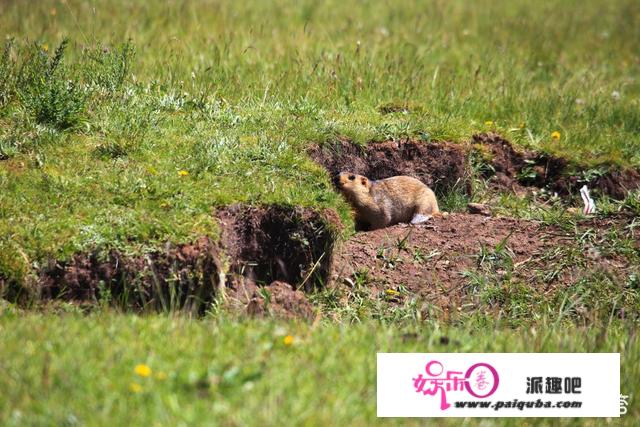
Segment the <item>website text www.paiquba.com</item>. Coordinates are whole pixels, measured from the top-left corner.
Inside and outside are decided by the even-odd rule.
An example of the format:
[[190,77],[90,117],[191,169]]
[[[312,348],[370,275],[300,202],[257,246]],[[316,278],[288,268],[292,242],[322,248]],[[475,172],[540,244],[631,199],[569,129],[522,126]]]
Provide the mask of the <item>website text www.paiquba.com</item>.
[[516,408],[519,410],[523,410],[526,408],[559,408],[563,409],[572,408],[581,408],[583,402],[579,401],[544,401],[540,399],[533,401],[521,401],[516,399],[512,401],[458,401],[454,403],[454,408],[490,408],[496,410],[512,408]]

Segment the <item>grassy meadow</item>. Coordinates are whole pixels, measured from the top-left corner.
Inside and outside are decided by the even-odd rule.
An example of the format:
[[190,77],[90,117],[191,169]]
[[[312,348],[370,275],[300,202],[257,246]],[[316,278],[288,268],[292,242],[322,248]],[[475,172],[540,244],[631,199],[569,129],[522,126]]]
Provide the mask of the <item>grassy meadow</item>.
[[[589,352],[610,351],[621,352],[624,372],[620,382],[623,389],[637,390],[640,362],[638,338],[629,339],[630,330],[612,326],[607,333],[541,323],[527,330],[480,333],[473,327],[450,328],[430,323],[409,326],[357,324],[351,325],[325,324],[316,326],[235,319],[195,320],[162,316],[98,315],[82,316],[72,312],[59,316],[13,313],[4,315],[0,324],[2,354],[0,388],[4,391],[0,403],[0,413],[4,425],[271,425],[390,425],[394,420],[376,420],[375,351],[440,352]],[[477,420],[439,419],[434,425],[478,425]],[[539,419],[541,425],[574,425],[576,420]],[[585,425],[620,424],[615,420],[589,419]],[[523,419],[500,419],[500,425],[521,426]],[[418,425],[428,423],[416,419],[397,420],[393,424]],[[637,410],[623,419],[625,425],[633,426]],[[136,374],[139,363],[151,368]]]
[[[560,155],[597,173],[611,167],[640,167],[640,5],[636,0],[388,1],[176,1],[72,0],[0,1],[0,278],[22,287],[51,259],[63,260],[84,251],[142,254],[169,243],[187,242],[205,234],[216,238],[220,231],[212,209],[237,202],[337,209],[350,234],[352,227],[348,206],[332,187],[327,172],[308,158],[307,146],[346,137],[360,143],[400,138],[462,141],[479,132],[495,131],[519,146]],[[325,316],[317,323],[240,319],[213,306],[204,319],[190,319],[173,313],[138,316],[102,307],[88,315],[64,303],[49,310],[29,310],[0,300],[0,425],[283,425],[367,425],[375,423],[375,351],[621,351],[623,393],[632,394],[628,416],[605,423],[634,425],[640,414],[635,392],[640,389],[640,345],[636,333],[640,311],[640,281],[636,276],[625,291],[626,319],[616,319],[598,303],[616,301],[616,286],[596,278],[584,296],[572,293],[558,306],[530,302],[525,322],[472,316],[450,321],[420,318],[410,308],[370,307],[354,296],[341,306],[328,304],[326,294],[314,296]],[[526,218],[544,216],[532,200],[503,197],[498,212]],[[603,213],[631,206],[640,213],[638,193],[619,204],[603,200]],[[590,302],[581,312],[564,313],[584,297]],[[147,377],[134,374],[136,364],[147,364],[153,372]],[[624,241],[629,256],[640,260],[638,249]],[[420,420],[395,420],[401,424],[422,424]],[[520,425],[519,420],[502,420],[497,424]],[[601,420],[585,420],[586,425],[600,425]],[[458,209],[454,198],[445,208]]]

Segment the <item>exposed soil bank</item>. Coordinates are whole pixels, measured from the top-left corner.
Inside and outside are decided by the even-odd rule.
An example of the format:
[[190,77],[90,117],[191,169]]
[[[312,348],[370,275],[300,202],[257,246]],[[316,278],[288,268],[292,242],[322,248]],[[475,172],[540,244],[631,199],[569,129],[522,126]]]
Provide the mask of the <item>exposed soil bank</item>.
[[510,142],[495,134],[479,134],[472,137],[471,141],[462,143],[403,140],[371,143],[363,147],[346,140],[342,140],[332,145],[313,145],[309,151],[311,157],[328,170],[332,176],[345,170],[367,176],[372,179],[379,179],[397,175],[408,175],[419,179],[437,191],[463,190],[468,194],[471,190],[470,180],[473,172],[472,164],[497,190],[516,190],[522,187],[548,188],[561,194],[575,193],[583,184],[617,199],[623,199],[630,190],[640,188],[640,173],[632,169],[620,169],[604,166],[595,171],[570,164],[567,160],[537,152],[516,150]]
[[[223,227],[223,239],[217,243],[205,237],[188,244],[174,246],[142,256],[131,257],[114,251],[102,257],[95,254],[78,254],[65,262],[51,262],[37,273],[33,280],[21,287],[4,284],[4,297],[27,306],[32,302],[65,301],[91,306],[104,302],[134,310],[178,310],[202,314],[219,294],[220,282],[225,284],[225,306],[247,315],[313,319],[317,313],[304,292],[313,289],[312,284],[334,287],[364,286],[372,297],[399,304],[412,300],[436,308],[445,318],[456,310],[490,306],[497,308],[529,298],[554,298],[560,291],[574,287],[581,294],[580,282],[597,275],[615,288],[614,294],[628,292],[627,286],[637,287],[640,267],[630,262],[640,250],[640,229],[634,216],[620,216],[577,220],[570,231],[532,221],[468,214],[451,214],[419,226],[399,225],[369,232],[356,233],[351,239],[334,247],[332,223],[325,215],[305,209],[235,206],[218,211]],[[291,285],[277,278],[292,279]]]
[[73,301],[82,304],[106,303],[137,310],[146,309],[166,310],[177,309],[200,312],[212,301],[216,292],[220,269],[218,247],[209,239],[204,237],[192,243],[174,246],[142,255],[130,256],[114,250],[107,253],[79,253],[65,261],[50,260],[48,264],[27,279],[24,285],[6,283],[3,291],[5,298],[25,305],[51,300]]
[[449,142],[429,143],[409,140],[374,142],[363,147],[346,140],[343,140],[332,146],[312,146],[310,153],[312,159],[327,169],[332,176],[344,171],[347,171],[366,176],[371,179],[380,179],[398,175],[408,175],[419,179],[435,190],[447,190],[458,186],[469,192],[470,170],[467,157],[467,149],[464,145]]
[[[66,261],[51,260],[20,285],[0,277],[0,295],[24,305],[51,300],[73,301],[82,304],[108,303],[136,310],[185,310],[202,314],[224,289],[227,303],[249,314],[312,318],[313,311],[305,293],[330,283],[334,286],[351,286],[355,283],[366,283],[373,292],[388,292],[399,300],[412,296],[447,310],[473,303],[481,280],[497,283],[518,283],[524,288],[544,293],[556,287],[569,286],[589,274],[599,272],[622,282],[638,269],[630,265],[627,257],[618,255],[615,248],[604,254],[585,246],[577,247],[576,235],[530,221],[491,217],[491,209],[478,204],[473,207],[479,215],[455,214],[415,227],[401,225],[356,235],[336,249],[337,230],[342,226],[336,213],[329,210],[322,212],[300,207],[231,205],[215,211],[221,230],[220,240],[215,242],[206,236],[183,245],[171,245],[143,255],[130,256],[117,251],[76,254]],[[372,143],[363,148],[346,140],[330,146],[312,146],[309,155],[330,172],[351,171],[376,179],[397,175],[412,175],[438,191],[471,191],[472,174],[481,174],[496,190],[516,190],[529,186],[543,187],[562,193],[573,193],[583,184],[614,197],[623,198],[629,189],[640,186],[640,174],[632,170],[614,170],[593,174],[570,165],[565,160],[538,153],[516,150],[509,142],[494,134],[482,134],[465,143],[411,141],[407,140]],[[640,244],[629,219],[612,218],[589,220],[578,225],[606,243],[606,234],[613,230],[635,242],[635,252]],[[508,286],[500,292],[513,292]]]
[[276,281],[267,286],[260,287],[252,283],[246,282],[235,285],[228,292],[229,300],[231,305],[239,310],[247,313],[248,315],[260,317],[273,316],[286,319],[301,318],[308,320],[312,320],[316,314],[313,306],[303,291],[294,289],[290,284],[280,281]]
[[629,191],[640,188],[640,173],[633,169],[620,169],[604,165],[600,168],[593,170],[570,164],[566,159],[532,151],[517,151],[511,143],[495,134],[481,134],[472,136],[472,148],[488,151],[491,168],[484,170],[484,178],[490,179],[498,188],[507,189],[513,189],[518,186],[532,186],[540,188],[547,188],[562,194],[568,194],[577,192],[581,186],[586,185],[590,188],[619,200],[624,199]]
[[[215,212],[223,233],[218,243],[205,236],[191,243],[174,245],[144,255],[130,256],[114,250],[107,253],[79,253],[64,261],[51,260],[22,284],[16,284],[0,277],[0,290],[6,299],[26,305],[54,300],[69,301],[84,305],[106,303],[133,310],[180,310],[202,314],[219,294],[222,286],[231,300],[235,298],[247,305],[247,311],[253,314],[269,313],[286,317],[291,313],[297,316],[310,317],[312,312],[304,294],[292,287],[310,290],[327,282],[337,228],[341,227],[337,213],[330,211],[320,213],[311,209],[274,206],[260,207],[234,205]],[[267,286],[264,292],[258,292],[258,286]],[[272,293],[274,298],[264,298]]]

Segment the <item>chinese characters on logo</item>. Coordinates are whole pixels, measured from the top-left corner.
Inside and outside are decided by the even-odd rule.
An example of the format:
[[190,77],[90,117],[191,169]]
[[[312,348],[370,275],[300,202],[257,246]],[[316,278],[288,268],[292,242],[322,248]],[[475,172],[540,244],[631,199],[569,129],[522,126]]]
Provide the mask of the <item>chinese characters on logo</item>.
[[[581,394],[581,377],[555,377],[544,377],[544,394],[559,394],[563,393],[570,394]],[[543,394],[543,377],[527,377],[526,392],[528,394]]]
[[440,392],[440,409],[445,410],[451,406],[447,401],[447,392],[466,392],[477,398],[485,398],[493,394],[497,389],[499,382],[499,375],[495,368],[486,363],[477,363],[468,368],[464,375],[462,371],[448,371],[442,376],[444,372],[444,366],[439,361],[433,360],[426,364],[425,369],[426,376],[420,374],[412,380],[416,392],[433,396]]

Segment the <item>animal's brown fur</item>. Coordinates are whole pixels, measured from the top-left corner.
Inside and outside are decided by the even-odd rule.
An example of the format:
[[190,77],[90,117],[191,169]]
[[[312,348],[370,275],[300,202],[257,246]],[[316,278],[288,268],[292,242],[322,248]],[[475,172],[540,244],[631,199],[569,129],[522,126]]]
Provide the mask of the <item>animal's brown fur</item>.
[[433,215],[441,215],[434,192],[422,182],[414,178],[406,176],[397,176],[385,179],[374,181],[360,175],[343,172],[336,177],[336,185],[355,211],[356,226],[361,229],[373,229],[382,228],[399,223],[418,223],[423,222]]

